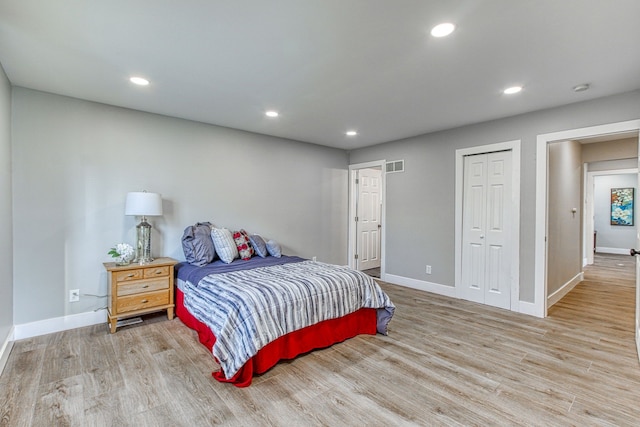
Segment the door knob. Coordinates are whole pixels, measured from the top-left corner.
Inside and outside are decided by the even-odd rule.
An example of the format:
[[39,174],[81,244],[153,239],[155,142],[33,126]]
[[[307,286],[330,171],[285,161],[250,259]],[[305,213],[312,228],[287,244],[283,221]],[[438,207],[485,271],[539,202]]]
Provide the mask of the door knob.
[[630,248],[630,254],[631,256],[638,255],[640,254],[640,251],[638,251],[632,248],[631,250]]
[[480,235],[479,237],[480,239],[484,239],[485,236],[484,235]]

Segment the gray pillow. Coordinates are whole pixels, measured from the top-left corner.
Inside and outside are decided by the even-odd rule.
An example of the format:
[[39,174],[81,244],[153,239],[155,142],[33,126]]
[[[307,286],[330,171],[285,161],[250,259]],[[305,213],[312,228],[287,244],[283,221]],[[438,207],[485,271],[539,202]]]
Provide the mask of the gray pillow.
[[261,257],[264,258],[268,255],[266,244],[264,240],[261,236],[257,235],[250,235],[249,238],[251,244],[256,254]]
[[266,243],[266,247],[269,254],[274,257],[279,258],[281,257],[282,253],[280,245],[276,242],[272,240],[270,240]]
[[216,255],[211,235],[211,222],[204,222],[198,223],[192,226],[188,226],[184,231],[182,239],[182,245],[186,261],[197,266],[203,266],[213,261]]

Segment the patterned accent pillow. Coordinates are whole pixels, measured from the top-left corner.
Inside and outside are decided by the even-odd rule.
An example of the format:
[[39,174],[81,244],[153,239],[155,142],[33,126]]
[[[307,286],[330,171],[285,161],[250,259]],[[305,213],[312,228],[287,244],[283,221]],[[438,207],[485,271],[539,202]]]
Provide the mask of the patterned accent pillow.
[[274,257],[279,258],[281,257],[282,253],[280,245],[276,242],[272,240],[270,240],[266,243],[266,247],[269,254]]
[[237,247],[230,231],[225,228],[212,228],[211,235],[215,250],[220,259],[227,264],[231,263],[236,258],[238,258],[238,254]]
[[233,238],[237,248],[240,258],[244,260],[248,260],[254,255],[254,250],[250,243],[249,237],[247,233],[244,229],[242,229],[233,233]]
[[255,254],[263,258],[265,258],[268,254],[265,241],[264,241],[262,237],[258,235],[251,235],[250,237],[249,235],[250,242],[254,250]]

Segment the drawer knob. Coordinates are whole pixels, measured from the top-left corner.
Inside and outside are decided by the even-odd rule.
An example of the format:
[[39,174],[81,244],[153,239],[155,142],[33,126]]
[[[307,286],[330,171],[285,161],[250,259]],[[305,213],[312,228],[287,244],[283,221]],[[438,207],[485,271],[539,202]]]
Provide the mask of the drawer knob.
[[150,286],[148,285],[144,285],[143,288],[147,288]]
[[148,301],[149,300],[145,299],[140,302],[142,303],[147,303]]
[[134,277],[134,275],[135,274],[132,273],[128,274],[127,278],[128,277]]
[[156,271],[156,274],[162,274],[162,271]]

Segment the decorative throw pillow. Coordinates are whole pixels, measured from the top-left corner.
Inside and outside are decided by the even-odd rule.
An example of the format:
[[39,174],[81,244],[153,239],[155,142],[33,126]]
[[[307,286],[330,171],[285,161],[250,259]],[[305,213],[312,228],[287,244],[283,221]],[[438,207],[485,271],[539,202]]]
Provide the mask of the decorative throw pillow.
[[251,235],[250,237],[249,235],[250,242],[254,250],[255,254],[263,258],[265,258],[268,254],[265,241],[264,241],[262,237],[258,235]]
[[251,246],[249,237],[245,230],[242,229],[233,233],[233,238],[237,248],[240,258],[244,260],[249,260],[253,256],[254,252],[253,247]]
[[237,248],[231,233],[227,228],[212,228],[211,233],[211,237],[214,244],[215,250],[219,257],[224,263],[228,264],[238,257],[238,253]]
[[211,228],[212,224],[209,222],[198,223],[193,226],[188,226],[184,231],[182,239],[182,245],[186,261],[197,266],[203,266],[213,261],[215,257],[215,251],[211,235]]
[[272,240],[270,240],[266,243],[266,247],[269,254],[274,257],[279,258],[281,257],[282,253],[280,245],[276,242]]

